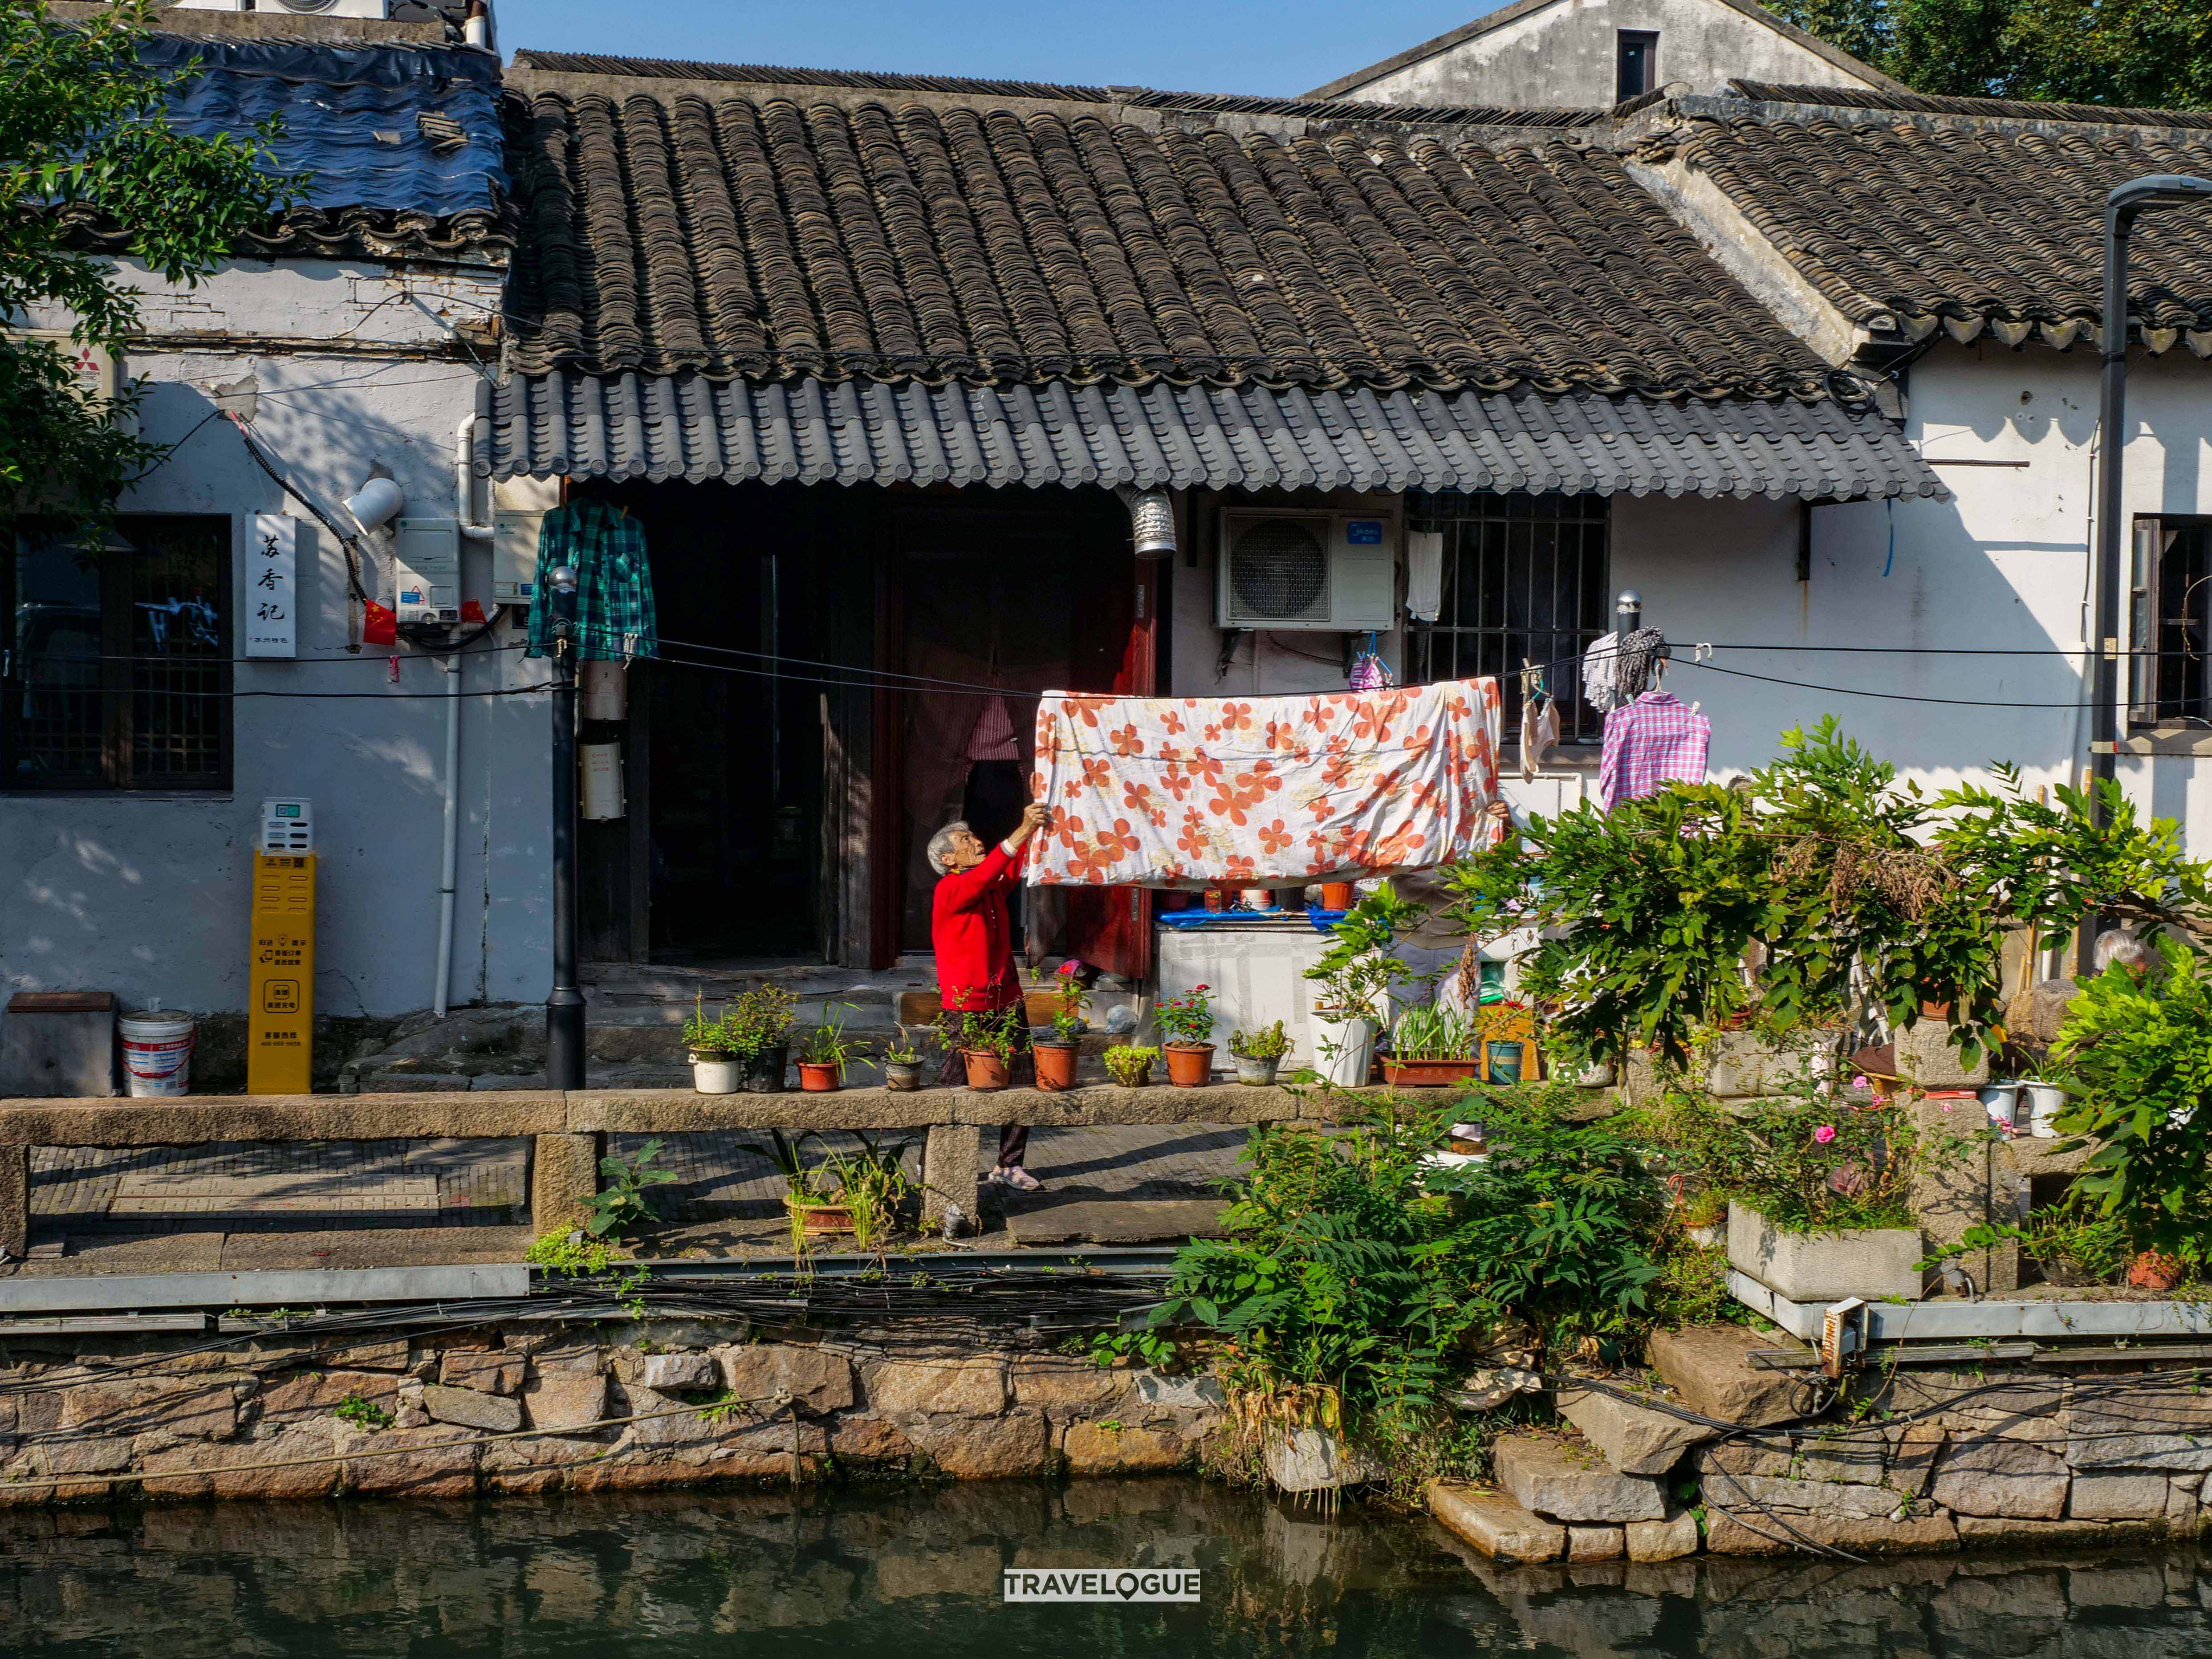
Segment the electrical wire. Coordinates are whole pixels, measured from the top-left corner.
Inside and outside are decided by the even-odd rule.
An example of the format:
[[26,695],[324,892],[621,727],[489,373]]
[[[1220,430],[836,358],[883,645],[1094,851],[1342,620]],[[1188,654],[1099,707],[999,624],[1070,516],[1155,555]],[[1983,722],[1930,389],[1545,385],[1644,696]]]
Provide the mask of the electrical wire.
[[1764,675],[1686,659],[1678,659],[1678,665],[1730,677],[1744,678],[1823,695],[1850,696],[1929,705],[2023,709],[2076,709],[2097,706],[2093,702],[2074,700],[2061,702],[2033,702],[1944,697],[1816,684],[1772,676]]

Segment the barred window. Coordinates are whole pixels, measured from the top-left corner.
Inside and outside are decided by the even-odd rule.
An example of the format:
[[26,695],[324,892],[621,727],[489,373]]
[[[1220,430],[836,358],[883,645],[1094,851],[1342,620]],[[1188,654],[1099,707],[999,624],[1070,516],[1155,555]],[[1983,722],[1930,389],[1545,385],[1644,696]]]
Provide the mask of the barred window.
[[1596,744],[1602,739],[1602,716],[1587,708],[1581,696],[1580,657],[1610,626],[1608,506],[1604,495],[1436,493],[1415,495],[1409,504],[1409,524],[1415,530],[1440,531],[1443,535],[1441,601],[1437,623],[1414,634],[1411,658],[1422,680],[1496,676],[1504,694],[1504,725],[1509,741],[1517,732],[1521,703],[1520,670],[1524,661],[1547,665],[1546,686],[1559,703],[1563,744]]
[[107,531],[79,535],[24,526],[1,551],[7,603],[0,639],[7,669],[0,687],[0,773],[13,790],[227,790],[230,782],[230,520],[218,515],[124,515]]

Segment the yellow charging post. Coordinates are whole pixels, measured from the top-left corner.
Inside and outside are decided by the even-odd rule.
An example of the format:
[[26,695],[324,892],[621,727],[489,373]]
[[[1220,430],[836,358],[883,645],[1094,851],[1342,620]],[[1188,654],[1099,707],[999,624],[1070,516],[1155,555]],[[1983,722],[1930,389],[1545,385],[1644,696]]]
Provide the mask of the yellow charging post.
[[246,1091],[252,1094],[305,1094],[311,1091],[313,1045],[316,857],[307,803],[296,800],[264,801],[260,848],[253,855]]

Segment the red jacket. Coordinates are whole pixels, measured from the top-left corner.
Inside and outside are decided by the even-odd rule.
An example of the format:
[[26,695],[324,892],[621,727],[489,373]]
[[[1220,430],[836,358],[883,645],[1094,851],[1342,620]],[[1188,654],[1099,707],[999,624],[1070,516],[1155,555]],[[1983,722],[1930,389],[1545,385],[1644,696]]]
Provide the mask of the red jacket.
[[1011,855],[995,843],[981,863],[968,871],[942,875],[934,890],[932,932],[943,1008],[991,1012],[1021,1000],[1012,962],[1006,895],[1023,869],[1028,847]]

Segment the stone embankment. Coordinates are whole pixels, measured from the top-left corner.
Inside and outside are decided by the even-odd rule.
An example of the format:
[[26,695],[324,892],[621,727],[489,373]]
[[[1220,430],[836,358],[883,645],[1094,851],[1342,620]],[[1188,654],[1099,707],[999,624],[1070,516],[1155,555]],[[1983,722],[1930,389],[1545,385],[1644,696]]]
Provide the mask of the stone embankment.
[[225,1352],[155,1338],[19,1339],[0,1356],[0,1504],[21,1505],[137,1494],[153,1498],[290,1498],[348,1493],[426,1497],[817,1480],[837,1473],[975,1479],[1060,1473],[1112,1474],[1190,1468],[1224,1419],[1224,1398],[1214,1382],[1056,1354],[894,1348],[855,1342],[757,1340],[741,1322],[654,1321],[617,1327],[518,1322],[428,1336],[263,1336]]
[[[2060,1544],[2197,1534],[2208,1526],[2206,1472],[2212,1469],[2212,1394],[2188,1370],[2144,1365],[1971,1370],[1899,1366],[1855,1378],[1835,1409],[1814,1420],[1827,1387],[1814,1371],[1763,1370],[1747,1357],[1778,1339],[1726,1326],[1658,1333],[1650,1354],[1664,1390],[1625,1400],[1618,1389],[1559,1389],[1555,1401],[1569,1431],[1507,1435],[1494,1448],[1494,1488],[1440,1482],[1430,1491],[1430,1508],[1443,1523],[1491,1558],[1516,1561],[1666,1561],[1693,1554],[1777,1555],[1835,1549],[1857,1553],[1951,1550],[1997,1542]],[[1683,1412],[1753,1431],[1741,1436],[1686,1419]]]

